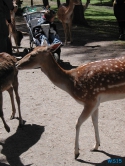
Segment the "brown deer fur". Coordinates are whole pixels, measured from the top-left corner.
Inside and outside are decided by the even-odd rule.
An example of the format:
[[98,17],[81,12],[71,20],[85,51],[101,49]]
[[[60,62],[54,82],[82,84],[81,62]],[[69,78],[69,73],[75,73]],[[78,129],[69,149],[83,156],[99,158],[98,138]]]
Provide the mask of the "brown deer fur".
[[64,4],[60,5],[58,9],[57,14],[58,19],[62,22],[63,27],[65,36],[65,43],[66,45],[68,41],[68,37],[69,37],[69,41],[72,42],[72,38],[71,31],[72,26],[73,12],[75,5],[76,5],[80,4],[80,0],[70,0],[69,3],[68,7],[66,4]]
[[10,130],[10,129],[6,122],[5,121],[3,113],[3,99],[2,92],[4,91],[8,91],[8,92],[10,96],[12,107],[12,112],[11,119],[15,117],[16,110],[15,107],[14,100],[13,89],[14,91],[16,96],[17,106],[18,104],[19,118],[19,125],[22,125],[22,121],[20,107],[20,98],[18,92],[18,79],[17,74],[18,76],[18,71],[15,66],[16,60],[14,57],[6,53],[0,53],[0,116],[3,122],[5,128],[8,133]]

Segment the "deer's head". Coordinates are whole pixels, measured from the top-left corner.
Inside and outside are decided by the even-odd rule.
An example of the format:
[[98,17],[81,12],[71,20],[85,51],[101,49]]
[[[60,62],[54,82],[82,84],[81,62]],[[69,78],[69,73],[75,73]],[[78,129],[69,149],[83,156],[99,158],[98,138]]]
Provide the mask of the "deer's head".
[[47,46],[41,46],[37,47],[31,52],[25,56],[19,61],[18,61],[16,65],[18,69],[22,70],[25,69],[31,69],[41,67],[46,65],[48,61],[54,59],[52,55],[51,57],[52,53],[53,52],[58,48],[58,44],[53,44],[55,45]]

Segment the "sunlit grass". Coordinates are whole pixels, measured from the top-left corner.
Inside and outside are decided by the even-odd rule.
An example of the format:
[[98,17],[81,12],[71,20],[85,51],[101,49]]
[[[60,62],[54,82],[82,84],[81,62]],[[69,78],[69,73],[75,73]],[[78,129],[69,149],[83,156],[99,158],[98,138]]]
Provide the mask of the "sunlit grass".
[[[107,5],[112,5],[112,0],[91,0],[90,3],[90,4],[85,12],[85,18],[88,20],[105,21],[109,21],[113,22],[117,19],[114,17],[113,8],[111,6],[109,7],[104,5],[108,4]],[[55,0],[49,1],[50,4],[52,9],[53,9],[57,10],[57,1]],[[28,1],[23,1],[22,7],[29,6],[31,5],[31,0],[26,0]],[[42,0],[33,0],[33,4],[36,5],[43,5]],[[86,0],[82,0],[82,3],[85,4]],[[61,3],[64,3],[65,1],[66,0],[61,0]],[[101,3],[102,1],[102,5]]]
[[[93,4],[96,5],[107,5],[111,6],[112,4],[112,0],[91,0],[90,4],[93,5]],[[32,5],[31,4],[31,0],[24,0],[22,6],[23,7]],[[43,5],[43,1],[41,0],[33,0],[33,4],[36,5]],[[48,2],[51,4],[56,4],[54,5],[56,8],[57,2],[57,0],[53,0]],[[65,0],[60,0],[61,3],[65,3],[67,1]],[[82,0],[82,4],[85,4],[86,2],[86,0]]]
[[111,21],[115,21],[116,19],[114,15],[112,7],[108,8],[106,7],[102,7],[91,5],[93,6],[89,6],[89,7],[85,12],[85,18],[95,20],[101,20],[106,21],[110,20]]

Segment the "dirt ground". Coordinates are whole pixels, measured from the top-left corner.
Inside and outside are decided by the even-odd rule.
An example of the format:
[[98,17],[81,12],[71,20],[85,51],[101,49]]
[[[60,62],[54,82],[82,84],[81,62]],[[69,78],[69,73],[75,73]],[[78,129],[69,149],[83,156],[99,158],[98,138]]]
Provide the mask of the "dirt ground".
[[[74,158],[74,150],[75,128],[76,121],[84,107],[79,104],[65,92],[54,86],[46,76],[38,69],[34,69],[32,70],[27,70],[19,71],[19,92],[21,100],[21,110],[23,119],[25,123],[23,129],[18,129],[18,119],[10,120],[11,110],[11,105],[9,96],[7,92],[3,92],[3,107],[5,118],[11,129],[10,133],[6,132],[0,119],[0,166],[92,166],[108,166],[112,165],[125,166],[125,99],[117,101],[112,101],[101,104],[99,108],[100,109],[99,118],[99,126],[101,145],[98,152],[89,152],[95,143],[95,137],[92,123],[90,117],[82,126],[80,132],[80,155],[76,161]],[[105,33],[95,26],[89,27],[81,27],[73,26],[73,34],[74,44],[62,47],[61,59],[63,60],[63,67],[67,69],[78,66],[84,63],[106,58],[114,58],[125,54],[125,42],[116,40],[118,39],[117,23],[115,30],[112,32],[111,26],[105,27]],[[17,28],[23,31],[28,31],[22,17],[17,23]],[[29,47],[29,38],[26,34],[22,41],[21,47]],[[64,36],[62,26],[58,21],[57,25],[61,39],[64,41]],[[108,163],[108,159],[113,159],[111,160],[117,163]],[[20,49],[20,53],[24,50],[23,49]],[[16,115],[18,118],[18,111]]]

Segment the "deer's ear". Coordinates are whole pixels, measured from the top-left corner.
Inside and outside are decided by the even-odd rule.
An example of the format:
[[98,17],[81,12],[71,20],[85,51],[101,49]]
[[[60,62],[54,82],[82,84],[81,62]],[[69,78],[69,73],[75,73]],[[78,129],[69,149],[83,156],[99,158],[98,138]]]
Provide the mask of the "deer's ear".
[[53,52],[55,52],[61,45],[61,43],[58,43],[48,46],[49,47],[47,48]]

